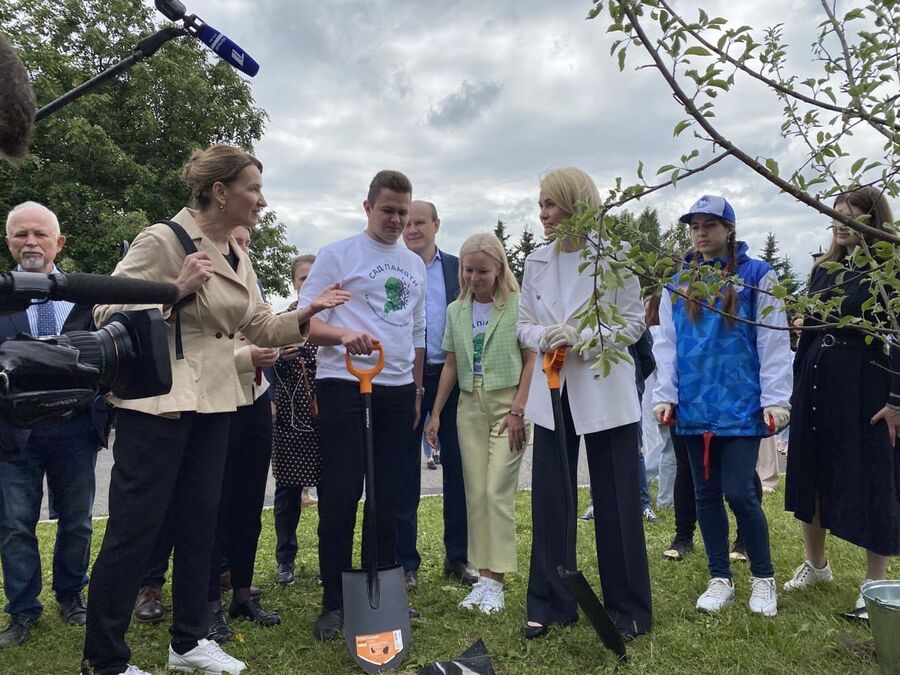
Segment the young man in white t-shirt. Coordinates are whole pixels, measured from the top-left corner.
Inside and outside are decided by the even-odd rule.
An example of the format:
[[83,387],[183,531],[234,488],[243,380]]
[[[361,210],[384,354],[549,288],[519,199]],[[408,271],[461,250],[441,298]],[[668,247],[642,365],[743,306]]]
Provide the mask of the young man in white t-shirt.
[[[322,248],[301,291],[300,304],[326,286],[338,282],[352,297],[344,306],[323,312],[310,326],[310,339],[318,344],[317,393],[324,470],[319,487],[319,554],[323,593],[323,608],[313,630],[317,640],[334,640],[343,625],[341,571],[352,566],[352,545],[358,503],[362,494],[364,473],[363,406],[357,379],[345,369],[345,355],[371,355],[375,341],[381,341],[385,354],[384,369],[374,379],[372,399],[373,409],[378,566],[395,564],[397,472],[392,469],[408,442],[420,412],[425,339],[425,304],[426,272],[422,258],[397,243],[409,218],[412,188],[407,176],[395,171],[381,171],[374,177],[363,205],[368,221],[364,232]],[[367,368],[375,361],[357,357],[358,367]]]

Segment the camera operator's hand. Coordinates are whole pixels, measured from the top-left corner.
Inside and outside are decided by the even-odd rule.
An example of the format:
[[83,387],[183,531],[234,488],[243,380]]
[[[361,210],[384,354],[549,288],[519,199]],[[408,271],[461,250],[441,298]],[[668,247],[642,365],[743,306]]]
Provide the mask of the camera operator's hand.
[[352,355],[370,355],[374,349],[374,345],[378,340],[367,333],[363,332],[347,331],[341,338],[341,345]]
[[336,283],[326,287],[316,298],[314,298],[308,306],[309,316],[313,315],[324,310],[339,306],[348,301],[351,297],[349,292],[341,290],[340,283]]
[[213,264],[211,259],[206,252],[200,251],[187,255],[184,259],[182,270],[175,282],[179,290],[179,300],[195,292],[213,277]]
[[254,345],[250,345],[251,361],[253,366],[257,368],[264,368],[272,366],[278,361],[280,354],[280,348],[265,348]]

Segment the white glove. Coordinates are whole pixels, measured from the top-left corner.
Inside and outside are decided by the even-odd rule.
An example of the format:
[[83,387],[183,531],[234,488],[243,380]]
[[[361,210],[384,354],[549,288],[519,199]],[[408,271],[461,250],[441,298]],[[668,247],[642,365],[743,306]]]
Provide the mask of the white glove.
[[547,328],[542,335],[539,342],[539,347],[542,353],[550,352],[562,347],[567,346],[571,347],[577,342],[579,337],[576,329],[568,324],[557,324]]
[[658,424],[662,424],[667,425],[671,423],[672,418],[674,411],[674,405],[671,403],[659,403],[654,406],[653,411],[654,416]]
[[763,413],[764,420],[767,427],[770,423],[770,417],[774,420],[775,432],[778,432],[787,427],[790,421],[790,411],[787,407],[781,406],[771,406],[764,408]]

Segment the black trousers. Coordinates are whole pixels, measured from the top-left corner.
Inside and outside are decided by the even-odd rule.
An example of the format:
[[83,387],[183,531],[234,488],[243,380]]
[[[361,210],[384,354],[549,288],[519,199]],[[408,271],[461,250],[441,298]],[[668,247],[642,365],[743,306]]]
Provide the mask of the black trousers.
[[[353,541],[358,505],[363,492],[365,470],[363,425],[364,409],[358,383],[330,378],[317,381],[317,393],[320,412],[319,420],[324,462],[319,491],[319,557],[323,588],[323,610],[332,610],[342,608],[342,571],[351,568]],[[393,565],[396,560],[396,500],[399,478],[396,468],[401,455],[407,446],[414,418],[415,386],[410,384],[399,386],[374,386],[372,393],[376,515],[377,542],[371,542],[363,535],[362,554],[364,560],[369,552],[368,547],[377,544],[379,567]]]
[[99,675],[122,672],[132,655],[125,640],[137,592],[168,508],[175,514],[175,548],[172,591],[173,599],[173,624],[170,630],[173,641],[191,641],[205,638],[208,631],[208,617],[206,591],[225,456],[231,413],[212,414],[183,413],[178,420],[121,409],[118,414],[117,431],[109,495],[110,514],[103,543],[91,575],[84,654]]
[[[642,522],[638,460],[638,423],[585,435],[585,440],[594,506],[597,559],[604,604],[611,617],[622,632],[636,635],[648,632],[652,626],[652,610],[649,570]],[[561,481],[569,480],[575,490],[579,439],[575,432],[565,389],[562,398],[570,476],[561,476],[555,432],[536,425],[534,439],[532,509],[533,538],[527,599],[527,618],[543,625],[572,623],[578,617],[576,600],[558,575],[557,567],[564,564],[570,569],[576,569],[575,543],[571,542],[569,551],[565,552],[566,512],[570,507],[565,499]]]
[[[421,445],[426,413],[433,407],[440,378],[441,366],[427,366],[423,381],[425,392],[421,407],[422,416],[417,427],[412,433],[407,447],[403,449],[397,467],[399,478],[397,501],[397,561],[403,565],[405,571],[418,570],[421,560],[416,544],[417,536],[417,513],[421,491]],[[467,561],[467,519],[464,482],[457,430],[457,407],[459,395],[459,388],[455,385],[441,413],[439,434],[443,491],[444,544],[447,558],[452,561]]]
[[676,434],[673,427],[671,434],[676,460],[676,470],[673,500],[677,539],[693,540],[697,520],[696,513],[696,501],[693,480],[688,455],[687,446],[683,437]]
[[277,563],[294,564],[298,550],[297,529],[300,519],[302,507],[302,493],[305,486],[295,485],[283,485],[276,482],[273,507],[276,536],[276,548],[275,555]]
[[264,394],[251,405],[240,407],[232,418],[228,442],[228,449],[218,513],[215,542],[211,556],[208,595],[209,601],[218,601],[221,595],[220,578],[223,552],[227,558],[231,575],[231,584],[234,589],[243,589],[251,586],[259,536],[261,531],[261,517],[272,450],[272,418],[270,398]]

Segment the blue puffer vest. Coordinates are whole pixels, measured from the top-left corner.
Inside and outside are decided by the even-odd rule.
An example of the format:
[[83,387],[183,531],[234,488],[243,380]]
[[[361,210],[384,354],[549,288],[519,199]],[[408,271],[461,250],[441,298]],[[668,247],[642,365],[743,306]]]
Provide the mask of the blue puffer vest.
[[[764,423],[760,403],[759,361],[756,340],[757,326],[735,321],[730,327],[721,315],[710,311],[702,311],[695,323],[687,314],[685,299],[672,294],[672,315],[676,336],[676,363],[679,401],[676,413],[676,432],[683,435],[698,435],[708,431],[720,436],[767,436],[768,431]],[[746,243],[737,241],[737,275],[747,284],[735,288],[738,297],[737,316],[752,321],[756,320],[756,289],[760,281],[771,269],[768,263],[748,257]],[[720,263],[724,270],[728,258],[712,260],[705,264]],[[678,274],[673,277],[672,287],[679,287]],[[715,306],[721,310],[722,298],[717,297]],[[678,290],[686,291],[688,284],[683,283]],[[686,268],[690,266],[690,256],[685,263]]]

